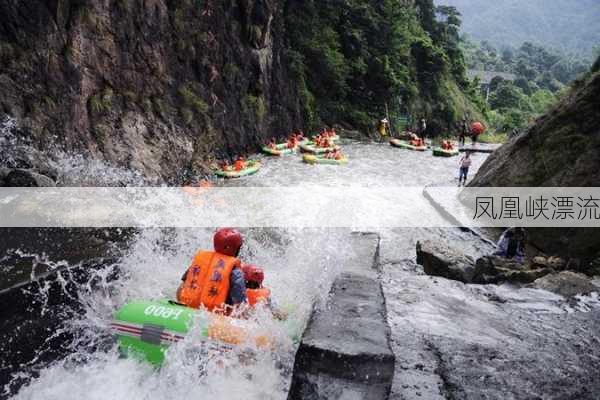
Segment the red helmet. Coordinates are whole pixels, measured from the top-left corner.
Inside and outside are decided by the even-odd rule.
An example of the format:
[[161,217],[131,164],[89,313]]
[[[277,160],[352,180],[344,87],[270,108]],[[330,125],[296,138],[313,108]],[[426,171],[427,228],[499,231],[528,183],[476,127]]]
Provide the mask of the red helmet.
[[241,234],[236,230],[232,228],[221,228],[215,233],[214,238],[214,248],[216,252],[227,255],[236,258],[243,243],[243,239]]
[[244,264],[242,268],[244,275],[245,280],[248,282],[253,282],[261,286],[264,279],[264,273],[262,268],[258,266],[251,264]]

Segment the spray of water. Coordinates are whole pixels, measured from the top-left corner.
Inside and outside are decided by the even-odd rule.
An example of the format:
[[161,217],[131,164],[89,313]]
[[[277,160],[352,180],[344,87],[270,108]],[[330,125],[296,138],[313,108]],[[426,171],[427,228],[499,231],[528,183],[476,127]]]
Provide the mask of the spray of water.
[[[83,308],[78,317],[65,321],[63,329],[75,337],[70,345],[72,354],[40,371],[40,375],[19,391],[15,399],[56,399],[73,398],[80,393],[88,398],[135,398],[140,399],[163,398],[202,398],[209,394],[215,398],[284,398],[286,392],[296,346],[292,338],[300,335],[310,313],[313,303],[323,301],[333,278],[353,251],[342,244],[347,231],[277,231],[261,229],[243,231],[247,239],[241,259],[264,266],[266,275],[265,284],[271,288],[274,302],[291,313],[284,325],[275,321],[267,310],[259,310],[253,317],[260,329],[276,339],[278,345],[272,352],[247,347],[225,351],[219,348],[198,352],[193,332],[185,340],[170,348],[166,363],[159,371],[134,360],[119,358],[116,346],[110,337],[110,324],[114,311],[127,302],[137,299],[173,298],[181,277],[196,250],[210,247],[213,229],[190,229],[170,230],[148,229],[140,232],[118,264],[100,270],[78,288],[77,301]],[[115,268],[119,270],[120,280],[110,280]],[[15,379],[32,378],[23,373],[15,375]],[[251,349],[252,356],[248,359],[243,353]],[[324,253],[339,255],[321,258]]]
[[[182,275],[197,249],[211,247],[213,229],[146,229],[138,233],[118,262],[94,272],[88,281],[78,285],[75,296],[79,313],[64,320],[61,330],[72,337],[67,355],[34,373],[26,366],[12,378],[28,382],[13,396],[17,399],[114,398],[144,399],[181,398],[248,399],[284,399],[286,395],[296,344],[292,338],[301,334],[314,303],[323,304],[332,281],[354,254],[348,240],[349,230],[250,229],[243,231],[247,241],[240,258],[265,267],[266,284],[271,290],[275,303],[290,312],[288,321],[283,325],[275,321],[265,309],[253,317],[260,328],[277,338],[278,345],[272,352],[245,348],[222,351],[210,348],[198,351],[192,336],[170,348],[165,365],[157,370],[137,360],[120,358],[109,327],[115,310],[131,300],[173,298]],[[386,145],[354,145],[344,147],[356,166],[339,168],[326,166],[322,168],[305,165],[296,157],[272,160],[257,175],[235,183],[244,186],[280,186],[301,185],[310,190],[310,185],[416,185],[453,179],[457,160],[444,160],[417,164],[424,169],[420,175],[413,170],[420,159],[429,155],[397,151]],[[137,175],[133,172],[113,169],[103,164],[62,154],[53,156],[62,183],[74,184],[120,182],[126,184],[136,184]],[[411,258],[414,247],[407,245],[400,257]],[[69,277],[66,271],[60,278],[69,283]],[[306,210],[308,215],[319,210]]]

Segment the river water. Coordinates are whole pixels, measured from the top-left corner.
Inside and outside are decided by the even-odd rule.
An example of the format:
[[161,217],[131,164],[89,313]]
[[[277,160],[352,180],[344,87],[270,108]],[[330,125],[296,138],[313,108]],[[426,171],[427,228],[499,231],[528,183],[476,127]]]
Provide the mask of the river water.
[[[259,353],[250,363],[234,352],[222,353],[215,352],[203,357],[190,356],[185,342],[173,348],[164,367],[157,371],[133,360],[120,358],[110,335],[109,325],[113,313],[121,305],[133,299],[172,297],[194,252],[211,245],[212,229],[144,229],[135,234],[117,260],[101,269],[93,290],[85,284],[78,288],[75,300],[81,309],[75,316],[63,321],[60,328],[74,337],[63,356],[47,362],[33,361],[12,371],[11,383],[5,385],[2,396],[18,399],[206,399],[286,399],[296,345],[288,333],[300,335],[314,302],[323,304],[332,281],[355,252],[348,239],[350,229],[245,229],[246,243],[242,252],[243,259],[263,266],[275,301],[290,311],[290,318],[283,329],[275,324],[265,312],[256,318],[282,340],[275,352]],[[488,354],[480,349],[499,349],[521,337],[520,355],[527,343],[540,343],[526,338],[539,336],[550,320],[561,356],[569,353],[570,345],[561,345],[559,318],[576,315],[583,321],[596,309],[593,299],[583,299],[579,309],[546,292],[505,287],[477,289],[453,282],[423,276],[422,270],[414,265],[416,240],[435,239],[449,242],[476,257],[490,251],[489,245],[469,233],[449,228],[380,229],[382,276],[398,362],[392,398],[497,398],[507,386],[512,398],[534,398],[519,394],[520,381],[534,377],[535,367],[520,380],[512,378],[521,370],[504,371],[494,363],[494,371],[486,362]],[[303,164],[297,156],[267,159],[259,174],[221,185],[252,186],[300,186],[323,185],[332,187],[349,186],[422,186],[441,183],[456,184],[458,158],[434,158],[429,152],[421,153],[397,149],[378,143],[347,143],[343,149],[350,159],[349,166],[312,166]],[[63,156],[57,165],[63,181],[73,185],[91,183],[97,174],[103,183],[135,184],[138,175],[81,159]],[[478,397],[476,388],[485,386],[465,365],[465,360],[450,359],[453,346],[467,359],[471,347],[476,355],[476,365],[484,369],[496,391],[487,396]],[[510,319],[513,314],[520,319],[535,316],[534,322],[519,325]],[[487,156],[474,154],[473,174]],[[541,398],[552,398],[550,389],[532,393]],[[487,337],[486,324],[500,326],[491,337]],[[105,279],[112,271],[120,271],[118,280]],[[461,366],[454,375],[446,371],[454,365]],[[59,265],[59,257],[44,264]],[[488,298],[503,300],[489,304]],[[575,356],[572,361],[589,362]]]

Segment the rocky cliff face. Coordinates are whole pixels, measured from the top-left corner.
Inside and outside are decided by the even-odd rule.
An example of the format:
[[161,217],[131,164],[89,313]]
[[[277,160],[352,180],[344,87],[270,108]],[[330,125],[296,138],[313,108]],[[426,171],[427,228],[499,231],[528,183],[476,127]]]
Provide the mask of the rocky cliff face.
[[[594,72],[577,82],[569,94],[555,107],[539,119],[524,133],[499,149],[482,166],[470,186],[548,186],[577,187],[600,186],[600,176],[597,172],[600,168],[600,72]],[[532,229],[530,236],[534,243],[543,250],[591,260],[600,256],[600,237],[595,229]]]
[[[159,181],[181,182],[182,171],[203,172],[210,157],[255,151],[266,138],[286,135],[292,128],[317,129],[324,123],[375,131],[375,123],[389,111],[392,117],[409,113],[428,118],[432,134],[441,133],[473,106],[461,91],[468,86],[461,73],[462,57],[450,56],[451,41],[445,36],[446,27],[436,22],[432,0],[395,0],[390,2],[265,0],[5,0],[0,3],[0,120],[7,114],[18,124],[13,132],[47,155],[50,146],[76,154],[88,155]],[[42,170],[39,166],[27,164],[15,167]]]
[[0,113],[16,117],[22,132],[39,149],[58,144],[67,151],[84,152],[124,167],[140,170],[145,176],[171,180],[186,168],[201,169],[207,155],[219,151],[234,153],[250,150],[270,135],[280,134],[300,124],[295,90],[288,77],[283,45],[282,2],[273,0],[239,0],[235,1],[197,0],[8,0],[0,3]]

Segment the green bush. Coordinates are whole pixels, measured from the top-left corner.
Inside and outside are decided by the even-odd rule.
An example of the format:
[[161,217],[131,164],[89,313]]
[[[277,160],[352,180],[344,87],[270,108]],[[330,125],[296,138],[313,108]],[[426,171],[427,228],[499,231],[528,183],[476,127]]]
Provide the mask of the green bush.
[[113,102],[113,90],[110,88],[106,88],[101,92],[96,94],[89,98],[89,103],[90,109],[93,114],[97,114],[104,113],[108,111],[112,108]]
[[191,85],[183,85],[178,89],[178,93],[183,101],[184,105],[193,110],[199,114],[205,114],[209,111],[209,107],[207,103],[198,95],[194,91]]
[[180,111],[182,117],[184,121],[187,125],[191,124],[194,118],[194,114],[193,113],[190,109],[186,108],[182,108]]
[[235,64],[231,63],[226,63],[223,69],[222,75],[225,80],[230,83],[234,83],[239,79],[240,75],[240,71],[239,67]]
[[266,114],[267,110],[265,99],[261,96],[247,95],[244,99],[244,107],[247,114],[252,113],[258,122],[262,123]]

